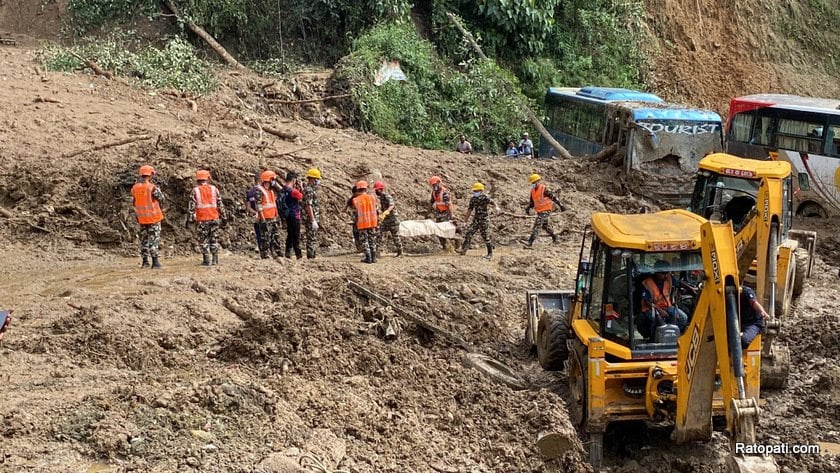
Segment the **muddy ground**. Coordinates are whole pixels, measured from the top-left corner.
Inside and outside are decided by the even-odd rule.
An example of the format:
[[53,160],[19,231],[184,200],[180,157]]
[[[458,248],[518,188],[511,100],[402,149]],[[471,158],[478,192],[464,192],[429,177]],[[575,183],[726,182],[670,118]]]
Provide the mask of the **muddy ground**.
[[[570,287],[576,265],[581,230],[593,210],[631,212],[648,203],[625,194],[616,169],[600,163],[514,161],[400,147],[356,131],[313,125],[332,112],[318,107],[265,116],[261,98],[251,93],[259,79],[230,74],[218,95],[200,99],[140,90],[98,77],[47,73],[35,66],[31,49],[0,47],[0,205],[8,214],[0,217],[1,304],[17,308],[14,326],[0,346],[0,471],[216,471],[220,472],[299,471],[302,456],[313,455],[331,470],[449,472],[587,471],[578,449],[557,460],[542,459],[535,445],[538,435],[563,424],[568,396],[563,377],[543,373],[521,344],[524,326],[522,302],[525,289]],[[838,345],[838,223],[805,222],[821,234],[816,272],[781,340],[792,348],[795,367],[789,388],[768,395],[758,435],[770,442],[840,442],[836,356]],[[441,252],[432,238],[407,243],[408,256],[397,259],[388,250],[378,265],[361,265],[353,252],[347,216],[341,212],[349,186],[359,178],[386,180],[398,200],[403,218],[423,218],[428,196],[427,177],[442,174],[463,205],[471,183],[480,179],[509,216],[495,218],[491,229],[499,247],[493,261],[481,261],[479,244],[465,258]],[[315,261],[255,260],[249,225],[240,202],[254,172],[265,166],[281,171],[317,166],[323,171],[321,256]],[[721,471],[727,441],[717,433],[713,443],[672,447],[666,427],[631,425],[610,430],[605,446],[607,468],[613,471]],[[495,383],[463,364],[463,351],[404,322],[399,339],[385,342],[377,333],[378,308],[348,289],[347,280],[356,281],[443,326],[521,373],[532,388],[518,391]],[[200,268],[191,235],[182,226],[187,193],[197,168],[210,168],[235,218],[223,239],[222,265]],[[153,163],[168,201],[163,229],[163,271],[140,271],[128,191],[138,164]],[[569,209],[554,220],[563,233],[557,246],[542,237],[534,252],[520,248],[532,220],[519,217],[528,195],[527,176],[536,170],[560,193]],[[838,456],[777,457],[784,471],[840,471]],[[150,138],[124,146],[89,152],[97,145],[141,134]],[[296,136],[283,140],[248,124],[254,121]]]

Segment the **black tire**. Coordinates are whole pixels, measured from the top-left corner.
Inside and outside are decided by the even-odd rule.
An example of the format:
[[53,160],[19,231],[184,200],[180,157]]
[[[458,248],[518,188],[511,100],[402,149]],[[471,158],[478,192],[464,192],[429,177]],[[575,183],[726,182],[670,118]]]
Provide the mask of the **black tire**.
[[793,288],[793,297],[796,298],[801,295],[804,289],[805,281],[807,273],[809,261],[809,254],[806,248],[798,248],[795,252],[795,276]]
[[569,332],[568,316],[565,312],[559,311],[551,311],[543,310],[538,321],[536,346],[537,344],[537,355],[540,366],[547,371],[559,371],[563,369],[565,362],[568,357],[567,339]]
[[587,347],[577,340],[569,341],[570,348],[569,363],[567,377],[568,377],[570,397],[569,404],[569,418],[572,425],[577,429],[582,430],[588,416],[587,407],[587,355]]
[[826,218],[827,215],[824,209],[818,204],[811,202],[809,202],[802,205],[798,210],[796,214],[801,217],[822,218]]
[[791,304],[793,298],[795,271],[795,260],[792,265],[789,265],[787,273],[779,276],[784,278],[784,285],[779,292],[778,283],[775,303],[775,316],[779,318],[783,318],[788,316],[790,312]]

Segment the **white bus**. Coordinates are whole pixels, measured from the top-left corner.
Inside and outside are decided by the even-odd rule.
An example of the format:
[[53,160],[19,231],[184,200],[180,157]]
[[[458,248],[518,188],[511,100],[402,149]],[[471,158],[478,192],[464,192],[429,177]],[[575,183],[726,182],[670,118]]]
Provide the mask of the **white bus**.
[[726,147],[728,153],[744,157],[759,159],[781,159],[791,163],[795,175],[794,184],[794,206],[797,215],[825,217],[832,215],[840,215],[840,99],[825,99],[776,94],[756,94],[731,99],[727,126]]

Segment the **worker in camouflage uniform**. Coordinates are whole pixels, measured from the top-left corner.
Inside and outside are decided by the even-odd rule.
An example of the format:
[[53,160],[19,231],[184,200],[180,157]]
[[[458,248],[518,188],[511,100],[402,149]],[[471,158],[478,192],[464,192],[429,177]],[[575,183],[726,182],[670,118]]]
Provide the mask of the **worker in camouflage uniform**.
[[381,180],[374,183],[373,188],[379,200],[381,212],[379,216],[379,231],[377,237],[377,248],[382,249],[385,234],[388,233],[392,236],[396,247],[396,256],[399,257],[403,255],[403,248],[401,239],[399,233],[400,220],[395,207],[396,202],[392,196],[385,192],[385,185]]
[[469,221],[470,214],[474,212],[472,220],[467,228],[459,254],[465,255],[469,247],[472,236],[479,230],[486,246],[487,253],[484,258],[488,260],[492,259],[493,245],[489,237],[489,214],[488,209],[490,205],[494,206],[497,213],[501,212],[500,208],[489,196],[484,193],[485,186],[481,182],[476,182],[472,187],[472,196],[470,200],[467,212],[465,216],[465,221]]
[[311,168],[306,172],[307,181],[303,193],[301,222],[305,231],[305,238],[307,258],[312,259],[316,258],[317,240],[317,232],[319,228],[320,218],[320,212],[317,192],[321,177],[320,171],[316,168]]
[[[428,182],[432,188],[432,192],[430,202],[434,215],[434,219],[436,223],[451,221],[454,209],[454,207],[449,189],[442,185],[440,176],[432,176]],[[448,252],[454,251],[451,244],[446,238],[439,237],[441,248]]]
[[377,258],[376,235],[376,229],[378,225],[378,215],[376,209],[376,198],[371,195],[368,191],[368,181],[358,181],[355,186],[359,193],[353,198],[354,216],[354,225],[359,234],[359,239],[364,250],[364,257],[361,261],[365,263],[375,263]]
[[202,251],[203,259],[202,266],[218,265],[219,261],[218,252],[219,248],[218,237],[220,228],[226,226],[226,218],[224,205],[217,187],[209,183],[210,177],[210,172],[206,170],[198,170],[196,176],[197,186],[193,188],[188,206],[188,214],[185,227],[189,227],[190,223],[197,222],[196,232]]
[[[351,196],[346,202],[345,206],[344,211],[349,211],[354,212],[354,207],[353,200],[358,196],[360,191],[357,189],[355,183],[351,188]],[[354,245],[358,254],[364,252],[364,248],[360,240],[358,230],[354,224],[352,230]]]
[[273,171],[267,170],[261,173],[260,178],[261,182],[257,189],[259,192],[256,204],[257,216],[257,220],[261,228],[262,240],[262,245],[260,248],[260,257],[265,260],[271,256],[278,257],[282,257],[282,246],[279,236],[279,231],[277,201],[276,195],[272,187],[272,182],[276,179],[276,175]]
[[140,179],[131,189],[134,207],[140,227],[140,251],[142,260],[141,267],[150,267],[149,259],[151,255],[151,268],[157,269],[161,268],[159,260],[159,248],[161,233],[161,222],[164,217],[160,206],[165,197],[159,187],[150,181],[156,172],[152,166],[144,165],[139,168]]
[[525,210],[525,214],[529,214],[532,208],[537,214],[530,237],[524,248],[531,249],[536,239],[541,228],[545,230],[552,238],[553,242],[557,243],[559,240],[558,234],[554,232],[550,225],[549,219],[554,209],[554,202],[558,205],[561,211],[565,211],[565,206],[558,199],[555,194],[550,191],[546,188],[545,184],[541,182],[541,176],[537,174],[533,174],[529,176],[529,181],[531,188],[529,203]]

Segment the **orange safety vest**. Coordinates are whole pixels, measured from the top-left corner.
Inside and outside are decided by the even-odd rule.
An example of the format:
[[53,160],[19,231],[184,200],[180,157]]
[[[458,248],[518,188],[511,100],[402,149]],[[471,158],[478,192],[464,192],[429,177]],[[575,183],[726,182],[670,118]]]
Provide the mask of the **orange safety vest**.
[[[664,282],[662,291],[660,291],[653,277],[649,277],[643,280],[642,285],[648,290],[651,295],[652,300],[655,306],[662,309],[666,309],[672,306],[670,299],[671,286],[672,286],[670,275]],[[642,299],[642,311],[648,311],[651,307],[647,300]]]
[[137,217],[138,223],[143,224],[154,224],[162,221],[164,217],[158,201],[151,196],[156,186],[150,182],[136,183],[131,190],[134,200],[134,206]]
[[533,202],[535,212],[539,213],[553,210],[553,204],[550,198],[545,195],[545,185],[540,183],[536,187],[531,189],[531,199]]
[[217,188],[212,185],[205,184],[197,186],[193,190],[193,198],[195,202],[195,220],[199,222],[203,222],[216,220],[220,217],[220,213],[217,204],[219,193]]
[[260,206],[262,210],[259,212],[259,216],[264,220],[272,219],[277,217],[278,213],[276,206],[276,200],[274,190],[267,190],[261,184],[258,188],[262,194],[262,198]]
[[352,200],[356,213],[356,228],[360,230],[374,228],[378,225],[378,217],[376,209],[376,200],[372,195],[365,193],[356,197]]
[[[449,210],[449,206],[451,203],[450,199],[450,204],[444,202],[443,197],[444,193],[448,193],[450,191],[446,188],[442,186],[439,192],[433,192],[432,198],[433,197],[435,209],[441,212],[445,212],[445,211]],[[451,199],[451,194],[449,198]]]

